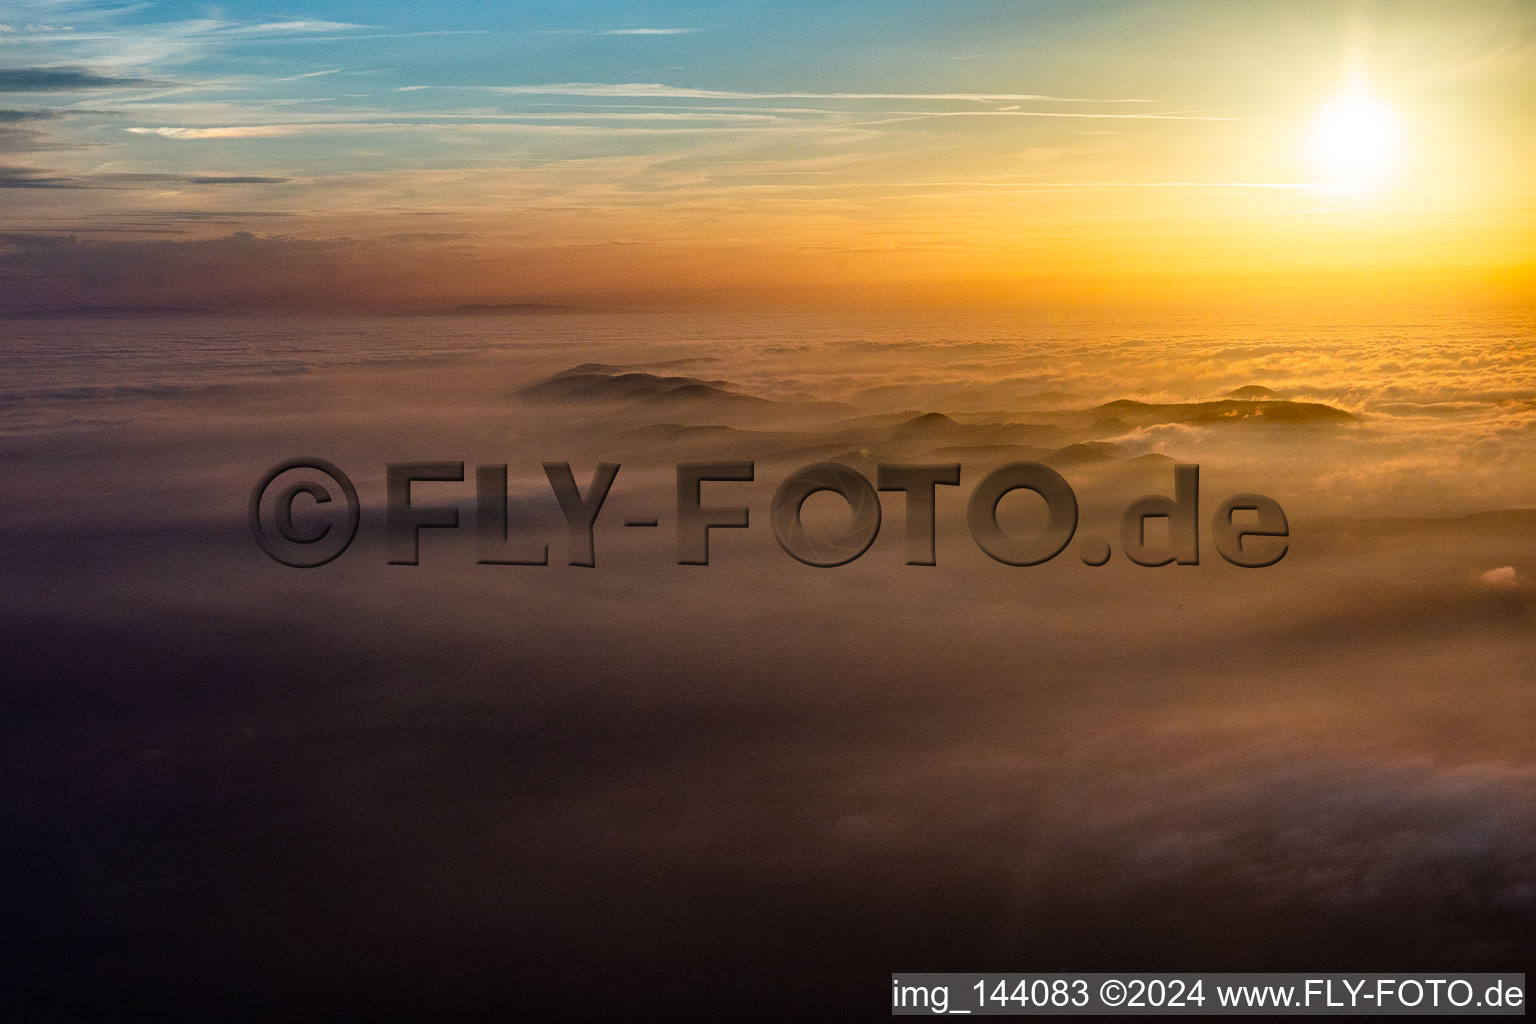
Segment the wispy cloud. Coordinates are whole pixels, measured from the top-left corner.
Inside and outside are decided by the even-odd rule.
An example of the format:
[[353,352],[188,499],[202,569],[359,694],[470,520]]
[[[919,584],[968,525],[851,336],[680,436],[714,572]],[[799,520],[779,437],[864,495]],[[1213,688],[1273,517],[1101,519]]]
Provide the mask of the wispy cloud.
[[315,20],[296,20],[290,20],[242,25],[231,24],[219,25],[213,30],[224,35],[260,35],[278,33],[329,33],[346,32],[366,29],[374,27],[364,24]]
[[[826,131],[824,126],[767,116],[761,118],[736,114],[713,116],[696,112],[673,115],[636,114],[632,120],[664,123],[630,127],[608,123],[554,123],[558,122],[609,122],[629,120],[622,115],[549,115],[547,120],[537,114],[490,121],[303,121],[280,123],[218,126],[134,126],[122,129],[128,133],[183,141],[274,138],[314,135],[401,132],[443,132],[524,133],[620,135],[662,135],[723,132],[733,127],[752,129],[768,124],[792,131]],[[678,125],[667,125],[668,120],[686,122]],[[706,122],[690,127],[688,121]]]
[[552,29],[538,30],[536,34],[547,35],[594,36],[669,36],[693,34],[704,32],[702,28],[686,27],[672,27],[668,28],[650,27],[634,28],[590,29]]
[[272,80],[279,82],[297,81],[328,76],[348,71],[348,68],[333,68],[278,78]]
[[212,56],[229,46],[361,37],[373,26],[349,22],[309,19],[291,19],[245,22],[213,17],[157,22],[133,22],[127,17],[149,8],[145,6],[71,11],[70,16],[81,22],[66,31],[44,31],[47,26],[28,24],[21,31],[4,34],[7,48],[25,49],[38,65],[78,64],[98,68],[142,68],[154,65],[181,64]]
[[205,186],[282,184],[288,182],[289,178],[261,175],[147,173],[120,172],[76,175],[65,175],[49,169],[17,166],[0,166],[0,189],[118,189],[139,185],[156,185]]
[[224,185],[281,184],[289,182],[290,178],[257,175],[181,174],[157,173],[107,173],[94,176],[92,180],[128,184]]
[[407,92],[429,89],[448,89],[520,95],[730,99],[901,100],[947,102],[998,102],[1031,101],[1120,104],[1153,102],[1144,98],[1105,98],[1071,97],[1034,93],[1007,93],[813,92],[809,91],[751,92],[678,87],[657,83],[614,83],[568,82],[550,84],[457,86],[415,85],[399,87],[397,91]]
[[968,111],[905,112],[900,115],[859,122],[863,127],[934,119],[964,117],[996,117],[1158,120],[1203,121],[1242,121],[1271,119],[1242,116],[1176,112],[1124,113],[1120,112],[1046,111],[1010,109],[1006,110]]
[[144,127],[128,127],[124,131],[140,135],[153,135],[171,139],[185,140],[269,138],[303,134],[307,131],[332,131],[370,127],[365,125],[349,124],[268,124],[260,125],[206,127],[174,126]]

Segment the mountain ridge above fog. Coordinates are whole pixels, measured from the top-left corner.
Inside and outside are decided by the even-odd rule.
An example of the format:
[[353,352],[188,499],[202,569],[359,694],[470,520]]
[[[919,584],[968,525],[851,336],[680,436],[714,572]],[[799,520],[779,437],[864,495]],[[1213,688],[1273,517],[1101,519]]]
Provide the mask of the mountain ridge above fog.
[[1115,400],[1096,407],[1093,412],[1111,413],[1136,425],[1173,422],[1190,423],[1215,423],[1256,419],[1272,423],[1305,424],[1349,423],[1358,421],[1359,417],[1342,409],[1321,403],[1274,399],[1249,400],[1228,398],[1220,401],[1157,404],[1125,399]]
[[1137,433],[1146,428],[1181,426],[1212,429],[1308,430],[1327,429],[1357,422],[1356,415],[1329,405],[1272,398],[1160,403],[1123,399],[1077,408],[954,413],[939,411],[948,388],[938,385],[921,396],[929,406],[897,412],[868,413],[848,403],[823,401],[802,393],[769,398],[727,379],[666,372],[721,360],[695,357],[648,364],[581,363],[520,387],[514,394],[523,399],[582,410],[582,416],[608,418],[615,439],[635,450],[614,455],[687,460],[729,456],[770,461],[800,459],[854,461],[871,458],[988,462],[1032,461],[1060,467],[1087,468],[1117,464],[1152,470],[1177,460]]
[[[959,434],[977,426],[1058,434],[1071,427],[1098,434],[1163,424],[1212,426],[1242,424],[1298,426],[1344,425],[1359,422],[1358,415],[1332,405],[1274,397],[1226,398],[1208,401],[1160,403],[1121,398],[1083,409],[1040,410],[1034,416],[1045,423],[976,423],[977,412],[966,416],[967,423],[933,408],[905,413],[895,423],[896,439]],[[815,400],[798,394],[793,400],[765,398],[727,379],[661,374],[629,366],[588,363],[566,369],[517,390],[520,396],[539,400],[623,403],[632,407],[645,403],[714,412],[839,414],[848,418],[871,418],[853,404]],[[1272,390],[1251,384],[1229,394],[1276,395]],[[653,370],[688,365],[694,360],[679,360],[653,366]],[[1066,393],[1049,392],[1054,401]],[[1010,415],[1002,410],[991,415]]]

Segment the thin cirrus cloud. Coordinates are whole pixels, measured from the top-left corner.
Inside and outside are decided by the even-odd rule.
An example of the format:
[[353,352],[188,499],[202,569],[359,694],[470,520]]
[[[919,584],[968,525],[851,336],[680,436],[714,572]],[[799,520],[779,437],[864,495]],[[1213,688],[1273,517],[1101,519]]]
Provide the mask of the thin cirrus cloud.
[[[332,134],[438,130],[499,132],[528,131],[569,134],[599,132],[607,135],[630,134],[681,134],[728,130],[827,131],[829,126],[824,122],[775,116],[705,111],[617,113],[506,114],[495,120],[447,121],[302,121],[282,123],[211,126],[164,125],[127,127],[123,130],[131,134],[183,141],[280,138]],[[1202,115],[1164,114],[1114,114],[1038,111],[994,112],[1010,116],[1071,119],[1098,119],[1224,121],[1249,120],[1245,118]],[[940,113],[835,124],[829,127],[852,131],[883,125],[947,116]],[[619,127],[625,122],[654,122],[647,127]],[[707,122],[714,127],[687,127],[689,121]]]
[[[644,135],[719,133],[732,127],[755,128],[765,122],[781,128],[804,131],[822,131],[822,127],[771,117],[756,119],[743,115],[729,115],[719,118],[701,114],[637,115],[640,120],[682,120],[693,118],[710,123],[693,127],[658,125],[639,127],[623,127],[611,125],[550,123],[539,119],[542,115],[529,115],[527,124],[516,120],[435,122],[425,121],[371,121],[305,122],[217,126],[135,126],[124,129],[128,133],[180,141],[282,138],[311,135],[434,131],[508,133],[516,132],[559,134]],[[620,115],[551,115],[574,121],[617,121]]]
[[687,27],[639,27],[633,28],[600,29],[596,30],[582,29],[556,29],[540,30],[535,34],[548,35],[594,36],[671,36],[695,34],[705,31],[701,28]]
[[323,124],[298,124],[284,125],[255,125],[211,127],[169,126],[151,127],[129,127],[124,131],[139,135],[153,135],[175,140],[272,138],[302,134],[313,131],[332,131],[374,126]]
[[870,92],[756,91],[752,92],[679,87],[656,83],[619,83],[567,82],[563,83],[516,85],[413,85],[398,87],[396,91],[407,92],[435,89],[479,91],[513,95],[532,95],[606,97],[728,99],[737,100],[806,99],[833,100],[917,100],[941,102],[1010,102],[1027,101],[1124,104],[1154,102],[1144,98],[1103,98],[1071,97],[1034,93]]
[[131,184],[230,185],[285,184],[292,179],[284,177],[257,175],[243,175],[144,173],[108,173],[95,176],[96,180],[105,182]]
[[595,33],[601,35],[634,36],[664,36],[694,34],[704,31],[699,28],[643,28],[606,29]]
[[[123,8],[119,10],[76,10],[69,13],[78,22],[66,31],[43,31],[41,26],[26,25],[18,32],[3,34],[9,50],[29,53],[28,62],[41,70],[75,71],[90,76],[81,66],[100,69],[119,68],[137,71],[153,66],[165,68],[197,60],[218,58],[231,48],[273,44],[366,37],[373,26],[340,20],[292,19],[243,22],[214,17],[147,23],[124,23],[123,18],[138,8]],[[81,78],[75,85],[62,78],[56,90],[103,87]]]
[[216,31],[224,35],[258,35],[278,33],[350,32],[375,27],[365,24],[316,20],[292,19],[290,20],[243,25],[239,24],[221,24],[216,26]]
[[1160,112],[1138,113],[1064,111],[1032,111],[1012,109],[1008,110],[962,111],[916,111],[879,119],[859,122],[860,126],[875,126],[933,119],[963,117],[998,117],[1092,119],[1168,120],[1216,121],[1268,120],[1269,119],[1230,115],[1219,115],[1195,112]]
[[351,69],[338,67],[309,72],[275,79],[273,81],[284,82],[299,81],[329,76],[346,72]]
[[260,185],[287,183],[290,179],[276,176],[237,174],[178,174],[158,172],[137,173],[123,172],[76,175],[62,174],[50,169],[12,166],[0,166],[0,189],[61,190],[106,189],[122,189],[140,185],[184,186]]

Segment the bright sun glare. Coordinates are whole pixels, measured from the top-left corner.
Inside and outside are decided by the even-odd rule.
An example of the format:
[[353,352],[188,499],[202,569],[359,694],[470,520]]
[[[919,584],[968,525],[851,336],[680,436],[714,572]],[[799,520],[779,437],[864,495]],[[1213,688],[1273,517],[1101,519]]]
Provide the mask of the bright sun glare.
[[1397,116],[1391,108],[1364,90],[1355,88],[1334,100],[1320,110],[1314,123],[1311,139],[1311,152],[1314,163],[1334,183],[1366,184],[1379,179],[1395,165],[1400,154],[1401,132]]

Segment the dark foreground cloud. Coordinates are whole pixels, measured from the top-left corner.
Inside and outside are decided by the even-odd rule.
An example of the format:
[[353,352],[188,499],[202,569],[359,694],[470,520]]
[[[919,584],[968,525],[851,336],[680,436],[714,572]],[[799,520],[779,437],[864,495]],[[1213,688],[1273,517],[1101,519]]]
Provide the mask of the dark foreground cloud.
[[[203,186],[281,184],[288,182],[288,178],[256,175],[184,174],[162,173],[113,173],[78,175],[66,175],[49,168],[10,166],[0,168],[0,188],[69,189],[122,189],[137,185],[184,185]],[[57,148],[39,133],[28,129],[0,128],[0,151],[34,151],[46,148]]]
[[94,176],[92,180],[127,184],[159,184],[163,183],[205,185],[280,184],[288,182],[290,178],[254,175],[191,175],[160,173],[114,173]]
[[45,169],[29,167],[9,166],[0,168],[0,189],[75,189],[88,187],[77,178],[57,174]]
[[0,124],[10,124],[28,121],[55,120],[60,116],[51,111],[35,110],[0,109]]
[[57,92],[114,88],[148,87],[163,84],[155,80],[102,74],[75,67],[18,67],[14,68],[0,68],[0,92],[12,93]]

